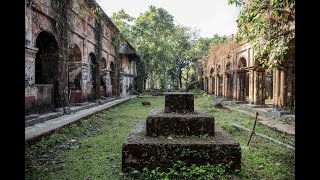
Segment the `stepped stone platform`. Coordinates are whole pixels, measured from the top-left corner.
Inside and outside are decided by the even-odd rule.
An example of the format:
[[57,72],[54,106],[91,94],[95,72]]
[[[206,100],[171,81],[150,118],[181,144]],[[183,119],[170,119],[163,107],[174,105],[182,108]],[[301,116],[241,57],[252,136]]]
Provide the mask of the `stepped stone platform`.
[[137,125],[124,143],[122,151],[122,171],[127,172],[132,169],[142,169],[147,167],[152,169],[158,167],[163,170],[171,167],[173,162],[180,160],[185,162],[189,165],[193,164],[204,165],[208,163],[213,164],[220,164],[218,163],[230,164],[230,169],[241,169],[241,150],[238,142],[237,142],[227,133],[218,127],[215,128],[215,137],[210,136],[203,138],[197,136],[187,137],[189,138],[180,137],[168,138],[164,136],[150,137],[152,136],[146,136],[146,122],[139,122]]
[[193,113],[182,114],[180,113],[166,113],[161,110],[152,110],[147,118],[147,127],[146,131],[148,136],[167,136],[171,135],[172,136],[176,135],[179,136],[183,135],[184,136],[188,136],[206,134],[214,136],[214,118],[211,114],[203,112],[204,111],[197,110]]
[[214,118],[211,114],[198,110],[194,110],[194,93],[181,92],[179,93],[164,93],[165,97],[165,108],[162,110],[152,110],[148,116],[145,122],[138,123],[122,146],[122,172],[128,172],[134,169],[142,169],[145,167],[152,169],[158,167],[163,170],[172,167],[175,162],[182,161],[188,165],[195,164],[199,165],[212,164],[229,164],[229,172],[236,169],[241,170],[241,149],[239,143],[234,140],[229,134],[214,125]]

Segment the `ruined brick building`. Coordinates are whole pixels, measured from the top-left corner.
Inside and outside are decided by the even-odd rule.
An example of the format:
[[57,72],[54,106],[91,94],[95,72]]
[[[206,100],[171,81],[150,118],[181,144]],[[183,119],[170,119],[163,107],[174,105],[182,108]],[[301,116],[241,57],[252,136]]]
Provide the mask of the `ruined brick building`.
[[39,107],[43,110],[67,106],[72,103],[78,103],[92,101],[102,98],[125,96],[128,95],[133,87],[134,79],[137,75],[136,64],[141,60],[132,46],[120,34],[120,32],[110,19],[101,9],[97,3],[93,0],[25,0],[25,102],[26,112],[31,111]]
[[251,104],[255,107],[264,107],[268,104],[277,112],[294,113],[295,105],[295,43],[293,38],[290,43],[290,47],[283,63],[275,69],[269,68],[262,68],[258,60],[254,58],[254,51],[249,42],[238,44],[230,41],[215,47],[221,48],[214,54],[209,54],[209,58],[205,62],[203,75],[204,83],[204,89],[210,94],[214,94],[215,96],[227,98],[238,102]]

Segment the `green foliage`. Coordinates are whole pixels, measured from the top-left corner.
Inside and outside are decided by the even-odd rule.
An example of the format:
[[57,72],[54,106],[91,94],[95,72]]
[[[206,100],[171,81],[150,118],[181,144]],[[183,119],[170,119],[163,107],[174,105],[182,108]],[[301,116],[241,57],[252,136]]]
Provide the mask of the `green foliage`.
[[218,34],[214,34],[212,37],[200,38],[192,44],[192,47],[188,53],[188,54],[192,54],[197,57],[201,57],[206,58],[208,55],[208,51],[211,45],[215,45],[214,44],[226,42],[228,38],[224,35],[225,36],[219,36]]
[[176,179],[193,179],[206,180],[210,180],[218,176],[221,176],[225,174],[227,169],[228,169],[228,165],[224,165],[220,164],[214,165],[206,164],[208,165],[201,165],[201,166],[193,164],[191,166],[186,165],[185,163],[181,161],[176,161],[178,162],[173,163],[173,167],[168,169],[167,171],[162,170],[158,167],[155,169],[151,169],[145,168],[139,171],[140,170],[134,170],[129,173],[128,176],[129,179],[159,179],[163,180]]
[[211,100],[211,96],[207,94],[204,90],[200,89],[195,88],[197,89],[192,89],[190,92],[194,93],[195,97],[195,98],[206,97],[207,99],[210,98]]
[[129,40],[129,42],[133,42],[131,31],[132,31],[131,27],[132,27],[131,25],[134,19],[134,18],[129,15],[122,9],[119,12],[115,13],[112,14],[111,18],[113,22],[117,27],[120,30],[121,34]]
[[255,58],[259,60],[263,67],[265,66],[270,67],[274,67],[281,64],[284,60],[289,48],[289,42],[295,38],[295,0],[249,0],[245,1],[241,0],[228,0],[229,4],[234,4],[242,8],[238,18],[239,30],[235,37],[237,41],[250,41],[255,51]]
[[199,38],[198,31],[200,30],[190,28],[182,25],[178,25],[174,24],[174,17],[162,8],[158,8],[154,6],[150,6],[148,10],[140,14],[137,18],[133,18],[122,9],[118,12],[112,14],[112,19],[121,32],[123,36],[131,42],[139,53],[141,57],[145,62],[146,77],[150,80],[150,88],[154,89],[156,82],[161,89],[166,89],[169,87],[176,89],[182,88],[182,83],[186,84],[190,82],[196,71],[193,65],[198,59],[207,55],[208,49],[211,44],[223,42],[227,40],[227,36],[219,36],[217,33],[210,38]]

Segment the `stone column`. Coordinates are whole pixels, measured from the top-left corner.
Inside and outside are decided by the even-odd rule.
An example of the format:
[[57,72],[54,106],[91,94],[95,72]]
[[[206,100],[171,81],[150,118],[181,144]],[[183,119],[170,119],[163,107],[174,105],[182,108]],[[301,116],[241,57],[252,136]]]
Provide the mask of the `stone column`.
[[210,75],[208,79],[208,94],[212,94],[212,85],[211,84],[212,76]]
[[219,79],[218,76],[215,76],[215,96],[218,96],[219,91],[218,90],[219,88],[218,87],[219,81],[218,83]]
[[281,108],[285,108],[287,106],[286,101],[286,72],[283,68],[280,72],[280,88],[279,92],[280,90],[279,99],[279,104]]
[[222,90],[222,96],[226,97],[226,88],[227,90],[226,85],[226,75],[224,74],[223,73],[222,82],[223,80],[222,85],[223,83]]
[[249,103],[252,104],[254,103],[254,71],[252,70],[250,70],[249,77]]
[[287,90],[286,88],[287,92],[287,105],[290,110],[294,110],[294,106],[295,92],[295,79],[294,68],[293,64],[290,64],[290,65],[287,70]]
[[240,86],[240,82],[241,84],[240,79],[240,74],[237,74],[237,79],[236,77],[237,81],[236,95],[236,99],[239,100],[240,100],[240,96],[241,92],[239,91],[241,91]]
[[25,109],[30,109],[35,105],[36,99],[36,92],[34,87],[35,81],[35,60],[38,49],[34,47],[26,47],[25,50]]
[[213,94],[213,84],[212,80],[213,82],[213,78],[214,77],[210,76],[210,81],[209,79],[210,83],[209,81],[210,87],[210,94]]
[[25,50],[25,85],[27,86],[31,86],[35,84],[35,62],[36,54],[38,50],[38,48],[32,47],[26,47]]
[[257,100],[256,104],[260,105],[264,105],[265,103],[265,72],[263,71],[259,71],[258,73],[257,71],[258,77],[258,89]]
[[238,85],[237,80],[237,73],[234,73],[233,76],[233,89],[232,93],[233,95],[233,99],[237,99],[237,83]]
[[254,104],[257,104],[258,96],[258,87],[259,89],[258,85],[259,81],[258,83],[258,73],[257,71],[253,71],[254,80],[253,83],[253,100]]
[[279,83],[280,72],[277,68],[275,71],[274,69],[274,77],[273,81],[274,87],[274,91],[273,96],[274,96],[273,101],[273,105],[276,109],[278,107],[279,103],[278,104],[279,98],[279,88],[280,84]]
[[229,98],[229,92],[228,94],[229,89],[228,84],[229,78],[228,80],[228,76],[226,73],[225,78],[225,97],[228,98]]
[[223,84],[223,80],[221,76],[219,76],[219,82],[218,80],[219,84],[219,96],[222,96],[223,88],[222,90]]

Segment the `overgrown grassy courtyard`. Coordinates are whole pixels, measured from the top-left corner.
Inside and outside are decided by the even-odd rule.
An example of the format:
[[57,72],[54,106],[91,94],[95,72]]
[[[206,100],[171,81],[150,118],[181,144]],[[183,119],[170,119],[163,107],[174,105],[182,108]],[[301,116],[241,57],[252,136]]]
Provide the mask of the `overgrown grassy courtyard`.
[[[133,177],[124,175],[121,170],[121,154],[122,144],[134,127],[138,121],[145,121],[148,114],[151,109],[159,109],[164,107],[164,96],[157,96],[150,98],[138,98],[132,99],[114,108],[104,111],[82,120],[78,123],[62,129],[59,133],[53,134],[43,139],[36,144],[32,145],[25,144],[25,175],[26,179],[114,179],[129,179]],[[295,152],[261,138],[257,136],[253,136],[248,149],[242,149],[242,170],[233,176],[228,178],[237,179],[295,179]],[[227,109],[216,109],[212,107],[212,100],[208,95],[198,94],[195,100],[195,108],[204,110],[213,114],[215,118],[215,124],[228,132],[239,142],[241,146],[246,146],[249,138],[249,133],[235,128],[228,122],[232,122],[246,127],[252,129],[254,123],[254,119],[246,115]],[[294,135],[284,138],[279,134],[257,123],[256,132],[264,134],[285,143],[289,143],[288,138],[294,141]],[[150,174],[151,179],[156,179],[153,177],[165,177],[166,173],[157,171],[147,171],[144,173],[137,173],[134,177],[144,179]],[[201,174],[207,175],[202,179],[214,179],[208,176],[209,169],[207,167],[192,174],[201,179]],[[152,106],[141,106],[141,101],[149,101]],[[180,176],[177,170],[174,177],[181,179],[186,176]],[[192,167],[192,169],[186,172],[191,173],[196,171],[198,167]]]

